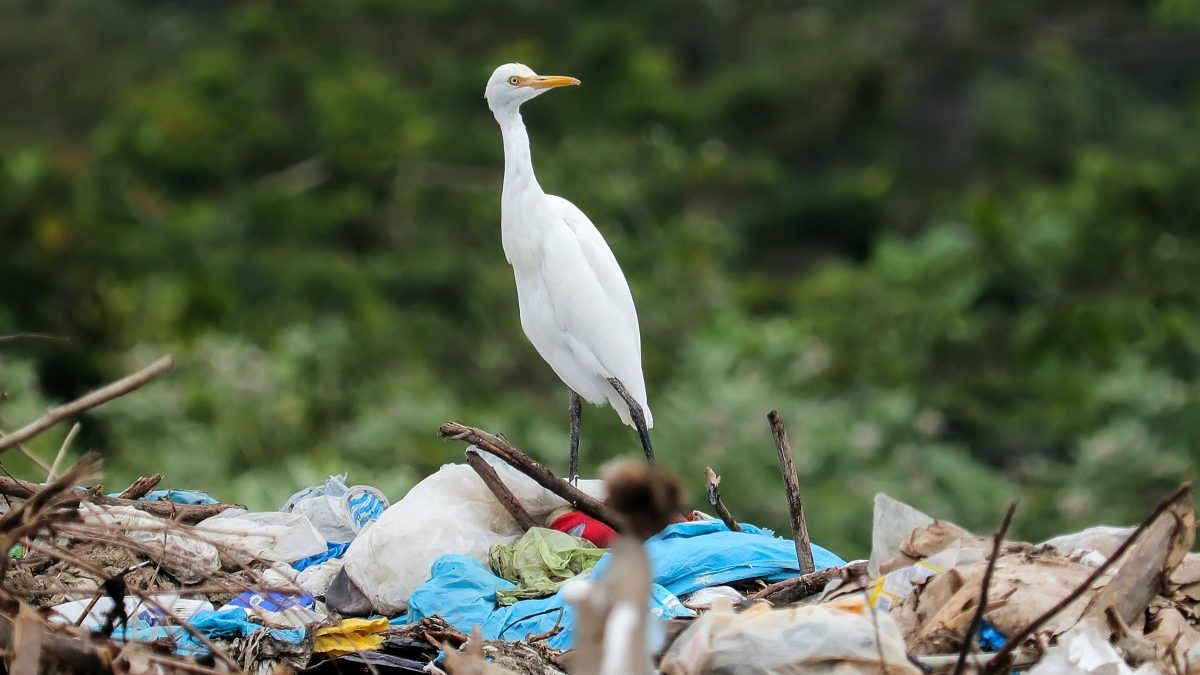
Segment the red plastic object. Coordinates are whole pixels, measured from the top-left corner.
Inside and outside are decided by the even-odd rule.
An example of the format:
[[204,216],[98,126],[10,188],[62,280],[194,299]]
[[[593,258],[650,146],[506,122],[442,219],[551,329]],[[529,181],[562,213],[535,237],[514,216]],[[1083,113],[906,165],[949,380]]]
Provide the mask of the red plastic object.
[[608,548],[616,536],[616,532],[612,528],[597,520],[577,511],[570,511],[555,519],[550,525],[552,529],[586,539],[601,548]]

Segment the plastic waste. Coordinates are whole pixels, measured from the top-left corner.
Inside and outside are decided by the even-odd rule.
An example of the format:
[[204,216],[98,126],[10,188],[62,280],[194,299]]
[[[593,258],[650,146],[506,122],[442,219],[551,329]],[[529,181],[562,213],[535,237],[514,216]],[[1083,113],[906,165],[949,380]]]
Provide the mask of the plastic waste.
[[289,562],[327,551],[326,541],[305,516],[295,513],[271,512],[249,512],[239,509],[229,509],[199,523],[194,527],[212,542],[221,544],[224,550],[233,552],[244,564],[255,558],[270,562]]
[[915,529],[932,524],[934,519],[928,515],[883,493],[877,493],[874,498],[871,555],[868,562],[868,573],[872,578],[880,576],[882,564],[890,560],[899,553],[900,545]]
[[[557,625],[564,629],[547,640],[545,644],[556,649],[569,649],[574,642],[576,617],[575,608],[566,601],[563,590],[549,597],[519,601],[509,606],[496,606],[496,591],[514,589],[516,585],[493,574],[473,558],[461,555],[448,555],[440,557],[433,565],[432,578],[413,593],[409,603],[407,622],[414,623],[427,616],[438,615],[455,627],[469,634],[475,626],[480,627],[484,640],[519,640],[527,636],[549,632]],[[693,616],[692,612],[683,606],[675,596],[656,584],[652,589],[649,605],[652,615],[664,619]]]
[[886,611],[901,603],[914,592],[916,586],[938,573],[966,564],[973,564],[983,560],[983,554],[975,549],[951,548],[939,552],[910,566],[898,569],[876,578],[868,592],[869,603],[877,609]]
[[895,624],[885,612],[874,612],[860,596],[852,596],[831,603],[773,609],[763,602],[735,615],[729,599],[718,599],[710,611],[699,618],[674,642],[661,661],[659,670],[668,675],[692,675],[700,673],[760,673],[779,675],[815,672],[837,673],[841,675],[887,673],[898,675],[916,675],[920,672],[907,659],[905,644]]
[[683,605],[694,610],[707,610],[717,598],[726,598],[735,604],[744,600],[744,596],[730,586],[714,586],[698,590],[682,598]]
[[303,570],[312,566],[321,564],[330,560],[338,559],[342,558],[349,547],[349,543],[329,543],[326,550],[320,553],[290,562],[290,565],[297,570]]
[[[721,520],[711,518],[672,524],[646,542],[645,549],[654,571],[654,581],[679,597],[707,587],[760,578],[772,583],[796,576],[800,573],[793,541],[776,537],[771,531],[741,522],[742,532],[731,532]],[[815,566],[818,570],[846,564],[841,558],[814,543],[812,549]],[[607,559],[598,564],[594,574],[601,575]]]
[[295,583],[312,595],[318,597],[324,596],[333,579],[343,567],[343,561],[339,558],[335,558],[316,565],[309,566],[297,573]]
[[319,628],[315,633],[314,652],[337,656],[356,652],[376,649],[382,645],[385,639],[384,633],[389,627],[388,619],[384,618],[371,619],[349,618],[336,625]]
[[1095,526],[1079,532],[1056,536],[1042,543],[1038,547],[1052,550],[1059,555],[1075,562],[1080,562],[1096,568],[1102,563],[1133,533],[1134,527]]
[[138,501],[170,501],[178,504],[193,505],[210,505],[220,503],[206,492],[193,490],[165,489],[151,490]]
[[288,499],[280,510],[284,512],[295,512],[306,516],[329,543],[348,543],[369,523],[377,519],[388,507],[389,503],[385,496],[375,488],[360,485],[347,488],[344,474],[330,477],[324,484],[303,489]]
[[[126,615],[131,621],[136,619],[147,625],[158,625],[167,623],[171,620],[153,604],[157,604],[173,613],[181,619],[186,620],[200,611],[212,611],[213,605],[208,601],[181,598],[176,594],[158,594],[150,597],[153,603],[147,603],[143,599],[133,596],[127,596],[123,602]],[[49,621],[56,623],[78,624],[86,628],[96,630],[103,626],[115,604],[109,596],[103,596],[92,605],[91,598],[63,603],[52,607]],[[80,618],[89,605],[93,606],[84,619],[80,622]]]
[[[302,627],[289,629],[267,628],[260,624],[249,621],[246,611],[240,607],[216,611],[200,611],[189,618],[188,623],[207,638],[234,638],[245,637],[263,630],[270,638],[290,644],[300,644],[307,637],[307,629]],[[183,627],[176,625],[152,625],[132,620],[129,625],[119,628],[112,637],[129,641],[153,642],[167,639],[175,644],[177,654],[202,657],[209,654],[208,648]]]
[[1150,663],[1135,670],[1129,667],[1121,656],[1109,642],[1093,620],[1086,620],[1059,637],[1056,645],[1047,650],[1038,663],[1028,670],[1028,675],[1156,675],[1161,672]]
[[616,537],[616,533],[612,528],[598,520],[567,507],[563,507],[552,512],[546,521],[549,528],[577,537],[585,539],[601,548],[608,548]]
[[605,552],[588,541],[559,531],[535,527],[528,531],[512,544],[498,544],[492,547],[489,557],[492,572],[519,585],[513,590],[497,590],[497,601],[503,605],[509,605],[521,599],[544,597],[557,592],[564,582],[593,568]]
[[[398,614],[406,609],[412,592],[430,577],[431,564],[442,554],[462,554],[484,563],[493,545],[513,542],[522,532],[470,466],[465,464],[448,464],[413,487],[405,497],[387,509],[379,519],[356,537],[345,554],[344,570],[349,579],[368,599],[376,612],[386,615]],[[503,462],[485,453],[481,453],[521,504],[539,522],[565,502]],[[603,481],[581,480],[578,488],[597,498],[604,498]]]
[[220,568],[220,558],[217,548],[206,541],[166,528],[163,519],[149,515],[131,506],[102,506],[84,503],[80,508],[84,522],[121,529],[131,540],[147,544],[145,554],[184,583],[195,583],[205,579]]
[[251,616],[265,624],[288,628],[301,627],[324,621],[327,615],[312,596],[305,593],[260,592],[244,591],[220,608],[220,612],[235,609],[241,609]]

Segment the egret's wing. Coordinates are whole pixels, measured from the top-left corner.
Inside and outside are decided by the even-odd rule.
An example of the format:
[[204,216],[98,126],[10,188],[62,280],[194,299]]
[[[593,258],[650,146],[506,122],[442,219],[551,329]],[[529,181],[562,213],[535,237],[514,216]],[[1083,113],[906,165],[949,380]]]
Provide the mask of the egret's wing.
[[[600,233],[586,216],[570,202],[558,197],[547,196],[553,212],[562,220],[561,226],[551,228],[546,237],[542,269],[556,321],[581,358],[595,359],[598,376],[618,378],[643,408],[649,425],[651,420],[641,366],[640,330],[631,292],[615,257]],[[612,402],[620,410],[626,406]]]

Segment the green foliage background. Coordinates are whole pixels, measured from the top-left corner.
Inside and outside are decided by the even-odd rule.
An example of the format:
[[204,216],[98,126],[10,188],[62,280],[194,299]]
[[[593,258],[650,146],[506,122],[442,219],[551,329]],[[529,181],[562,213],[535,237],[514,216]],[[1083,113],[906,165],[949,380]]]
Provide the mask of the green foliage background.
[[[493,67],[514,60],[585,82],[525,106],[541,183],[589,212],[621,260],[639,306],[657,449],[703,506],[703,466],[724,474],[724,498],[739,517],[786,530],[786,506],[763,414],[778,407],[791,428],[815,540],[851,558],[867,553],[872,493],[881,490],[979,530],[992,528],[1008,498],[1023,498],[1016,533],[1032,539],[1083,525],[1134,521],[1167,489],[1198,474],[1200,431],[1200,4],[1195,0],[984,1],[684,2],[313,0],[160,3],[144,0],[0,0],[0,334],[39,330],[71,339],[0,343],[0,427],[10,431],[54,403],[171,353],[179,364],[169,378],[86,417],[75,451],[103,451],[110,486],[158,470],[176,487],[199,487],[258,508],[274,508],[295,489],[341,471],[394,497],[462,449],[434,437],[437,424],[453,418],[505,434],[553,466],[566,467],[566,392],[524,339],[498,231],[502,146],[481,92]],[[584,410],[584,465],[639,452],[635,436],[608,410]],[[51,457],[66,431],[62,428],[30,445]],[[5,466],[28,477],[36,473],[10,452]]]

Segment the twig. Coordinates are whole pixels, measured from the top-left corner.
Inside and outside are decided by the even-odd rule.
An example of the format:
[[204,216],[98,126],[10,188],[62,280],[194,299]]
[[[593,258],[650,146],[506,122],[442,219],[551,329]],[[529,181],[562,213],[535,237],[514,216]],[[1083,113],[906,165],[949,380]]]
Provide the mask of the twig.
[[715,473],[711,467],[706,467],[705,471],[706,475],[709,503],[713,506],[721,520],[725,523],[729,530],[736,532],[742,532],[742,528],[733,517],[721,499],[719,488],[721,478]]
[[999,529],[994,536],[993,548],[982,579],[979,596],[978,605],[963,639],[963,643],[952,675],[962,675],[975,633],[980,629],[987,608],[988,590],[1000,552],[1002,544],[1010,526],[1017,506],[1017,501],[1012,501],[1009,505]]
[[472,467],[480,478],[510,515],[525,532],[536,526],[535,522],[504,483],[495,470],[476,450],[468,449],[465,454],[467,463]]
[[80,423],[76,422],[69,431],[67,435],[64,439],[56,456],[52,464],[47,473],[46,483],[52,482],[57,477],[57,473],[66,452],[79,432],[81,427]]
[[84,621],[92,611],[104,595],[104,588],[97,588],[95,593],[89,603],[77,619],[72,623],[76,627],[81,626]]
[[160,473],[155,473],[148,476],[143,476],[134,481],[132,484],[119,494],[117,498],[132,500],[139,500],[151,491],[157,484],[163,480],[163,475]]
[[44,415],[6,437],[0,440],[0,452],[31,439],[64,420],[101,405],[141,387],[168,372],[174,365],[173,357],[166,356],[143,369],[92,392],[67,404],[48,409]]
[[815,572],[815,567],[793,456],[785,428],[778,412],[772,409],[767,415],[776,447],[780,466],[786,488],[792,527],[800,571],[804,574]]
[[749,596],[738,605],[747,606],[763,599],[774,604],[788,604],[816,594],[826,587],[833,580],[839,578],[849,579],[866,573],[866,562],[858,562],[839,567],[832,567],[772,584]]
[[1190,492],[1191,487],[1190,483],[1185,483],[1163,500],[1146,519],[1142,521],[1114,552],[1089,575],[1085,581],[1069,593],[1060,601],[1006,641],[989,661],[984,672],[989,673],[1001,672],[1010,666],[1012,652],[1025,640],[1089,589],[1116,561],[1120,559],[1146,529],[1173,506],[1177,501]]
[[[50,464],[35,454],[22,444],[18,444],[17,449],[22,455],[39,467],[42,471],[47,472],[50,470]],[[0,439],[8,438],[8,434],[0,430]],[[4,399],[1,394],[0,399]]]
[[14,334],[0,335],[0,344],[26,339],[45,340],[60,342],[70,342],[70,339],[65,337],[42,333],[32,332],[23,332]]
[[439,435],[464,441],[496,456],[532,479],[540,485],[563,499],[573,507],[615,529],[620,530],[620,518],[617,513],[606,505],[583,492],[531,458],[508,441],[476,428],[467,426],[457,422],[446,422],[439,429]]
[[[89,501],[97,505],[114,506],[130,506],[162,518],[175,520],[185,523],[193,523],[198,522],[230,508],[241,508],[241,505],[224,503],[201,505],[178,504],[164,501],[141,501],[109,497],[103,494],[93,494],[87,490],[73,488],[65,491],[63,505],[68,506],[75,505],[82,501]],[[8,477],[0,477],[0,494],[18,498],[28,498],[44,489],[44,487],[30,482]]]

